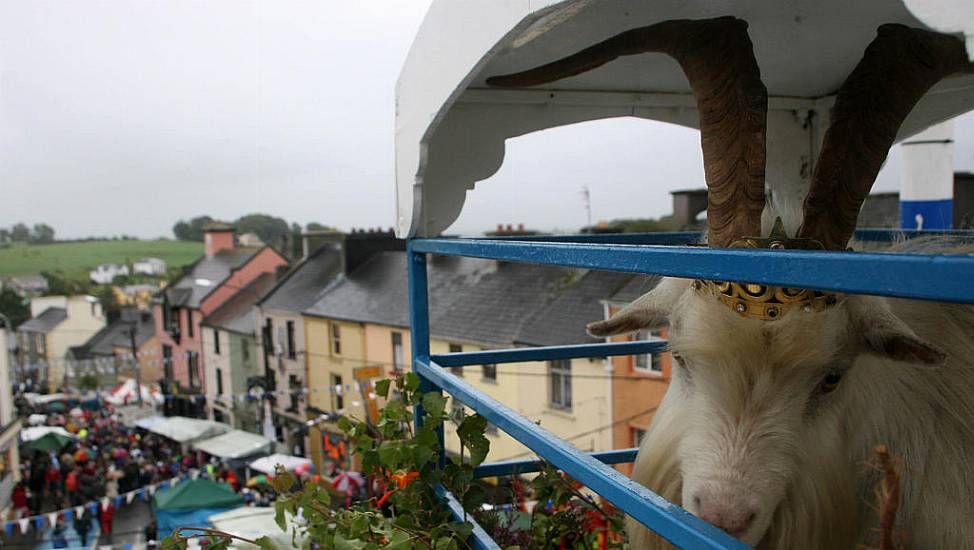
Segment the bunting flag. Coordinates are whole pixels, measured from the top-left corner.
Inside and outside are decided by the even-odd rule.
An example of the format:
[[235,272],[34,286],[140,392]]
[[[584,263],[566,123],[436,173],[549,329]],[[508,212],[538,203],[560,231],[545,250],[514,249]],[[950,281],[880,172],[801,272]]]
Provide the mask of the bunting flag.
[[120,508],[122,504],[123,500],[123,497],[119,495],[114,498],[114,505],[116,509]]
[[84,513],[84,507],[79,505],[75,507],[74,512],[75,510],[76,517],[80,518],[83,517]]
[[8,536],[12,536],[15,525],[15,523],[13,522],[7,522],[5,526],[5,531]]
[[148,486],[147,490],[148,492],[149,497],[150,496],[154,495],[155,492],[157,487],[157,486],[153,484]]
[[65,509],[63,512],[65,521],[68,522],[72,522],[73,520],[74,514],[74,510],[70,509]]
[[103,497],[101,500],[101,510],[107,510],[110,504],[110,499],[107,497]]
[[199,471],[197,470],[193,470],[190,474],[191,479],[197,479],[199,476]]
[[89,508],[92,514],[93,515],[97,517],[99,513],[99,506],[97,502],[92,502],[89,504]]
[[126,504],[131,504],[134,499],[136,495],[135,491],[130,492],[126,493],[125,498]]
[[25,535],[27,534],[29,528],[30,518],[23,518],[18,521],[20,528],[22,534]]
[[52,527],[57,525],[59,516],[58,512],[53,512],[48,514],[48,519]]
[[38,531],[42,530],[44,527],[44,520],[43,516],[34,516],[34,520],[35,526]]
[[163,490],[165,490],[169,487],[169,483],[168,481],[164,481],[160,483],[159,488]]

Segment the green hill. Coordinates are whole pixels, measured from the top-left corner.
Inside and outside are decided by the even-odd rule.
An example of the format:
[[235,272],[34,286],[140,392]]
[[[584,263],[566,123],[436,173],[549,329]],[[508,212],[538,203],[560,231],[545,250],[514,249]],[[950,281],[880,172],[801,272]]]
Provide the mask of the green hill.
[[164,260],[170,268],[184,265],[192,262],[203,254],[203,243],[196,242],[153,240],[119,240],[117,241],[93,241],[27,245],[18,243],[8,247],[0,248],[0,277],[46,272],[62,271],[68,278],[81,281],[88,280],[88,271],[98,264],[134,262],[144,257],[155,257]]

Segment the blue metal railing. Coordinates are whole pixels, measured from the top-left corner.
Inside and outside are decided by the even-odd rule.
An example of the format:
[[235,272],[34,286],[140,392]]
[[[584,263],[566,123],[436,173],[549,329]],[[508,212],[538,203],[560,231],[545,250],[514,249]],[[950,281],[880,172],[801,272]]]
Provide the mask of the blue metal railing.
[[[448,255],[647,274],[760,283],[845,292],[974,304],[974,255],[737,250],[665,245],[699,242],[699,233],[660,233],[628,235],[541,236],[495,239],[419,239],[410,241],[407,248],[413,366],[425,391],[446,391],[551,464],[570,475],[678,547],[701,548],[747,548],[742,543],[636,483],[608,465],[634,460],[635,449],[586,454],[468,384],[443,367],[649,353],[663,348],[665,342],[634,342],[497,350],[430,356],[429,302],[426,254]],[[478,467],[475,475],[482,477],[537,471],[541,461],[531,460],[485,464]],[[884,241],[925,236],[931,233],[867,230],[856,233],[863,240]],[[475,548],[498,548],[482,530],[475,530],[471,541]],[[963,237],[974,237],[974,232],[958,232]],[[416,416],[416,423],[422,423],[421,410]],[[463,514],[453,506],[459,518]]]

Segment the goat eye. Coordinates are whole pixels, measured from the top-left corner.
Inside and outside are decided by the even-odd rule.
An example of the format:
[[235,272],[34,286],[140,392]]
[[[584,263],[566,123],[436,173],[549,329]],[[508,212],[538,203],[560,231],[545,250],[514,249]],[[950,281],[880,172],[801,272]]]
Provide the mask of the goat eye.
[[828,393],[835,390],[842,378],[842,373],[835,371],[831,371],[823,379],[820,385],[820,393]]

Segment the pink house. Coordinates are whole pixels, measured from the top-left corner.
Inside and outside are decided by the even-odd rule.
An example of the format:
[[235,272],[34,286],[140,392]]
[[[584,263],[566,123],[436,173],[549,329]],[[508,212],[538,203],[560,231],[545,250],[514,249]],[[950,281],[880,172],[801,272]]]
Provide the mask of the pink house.
[[189,396],[189,411],[181,410],[184,405],[176,404],[182,414],[201,409],[192,398],[203,393],[205,383],[200,324],[202,319],[244,288],[262,273],[275,272],[288,261],[272,247],[252,248],[235,246],[234,227],[224,224],[213,224],[206,229],[204,236],[204,256],[191,265],[180,279],[160,293],[155,304],[155,332],[161,346],[164,380],[170,383],[167,391],[175,395]]

